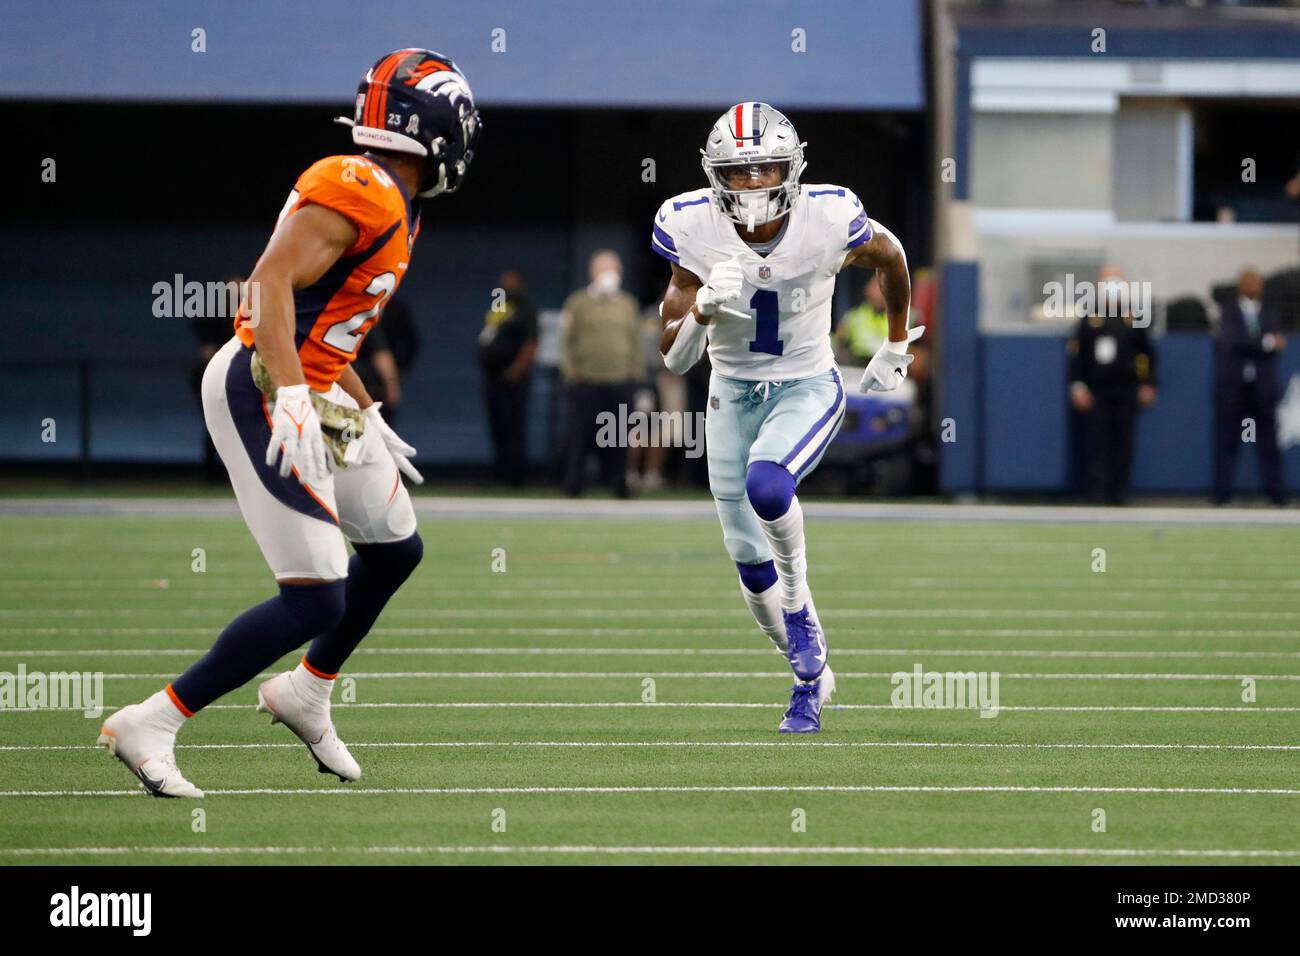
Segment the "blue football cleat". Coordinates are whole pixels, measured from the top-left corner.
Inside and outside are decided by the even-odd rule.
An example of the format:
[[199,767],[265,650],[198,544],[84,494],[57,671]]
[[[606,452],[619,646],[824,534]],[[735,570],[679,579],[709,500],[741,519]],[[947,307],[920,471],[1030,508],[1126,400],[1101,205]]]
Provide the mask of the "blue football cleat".
[[788,642],[787,658],[796,677],[802,681],[815,681],[826,667],[827,649],[825,638],[817,622],[809,613],[806,605],[797,612],[783,612]]
[[818,733],[820,729],[820,714],[824,703],[829,700],[835,689],[834,675],[827,667],[817,681],[796,683],[792,689],[791,702],[779,727],[780,733]]

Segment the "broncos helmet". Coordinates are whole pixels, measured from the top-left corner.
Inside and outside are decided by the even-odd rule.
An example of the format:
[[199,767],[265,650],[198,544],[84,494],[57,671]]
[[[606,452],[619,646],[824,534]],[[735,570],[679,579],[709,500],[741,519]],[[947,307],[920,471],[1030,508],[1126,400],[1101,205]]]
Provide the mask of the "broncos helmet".
[[462,183],[475,152],[482,123],[466,78],[450,58],[427,49],[407,48],[383,56],[366,73],[358,86],[354,118],[339,117],[336,121],[352,127],[352,138],[355,145],[427,157],[427,187],[418,194],[425,198],[455,192]]
[[[719,118],[709,133],[700,161],[710,183],[717,208],[729,219],[750,229],[785,216],[793,207],[799,196],[799,178],[806,165],[803,158],[803,147],[790,120],[771,106],[761,102],[743,102],[735,105]],[[744,169],[775,164],[781,170],[782,180],[776,187],[744,190],[730,188],[726,176],[730,168]]]

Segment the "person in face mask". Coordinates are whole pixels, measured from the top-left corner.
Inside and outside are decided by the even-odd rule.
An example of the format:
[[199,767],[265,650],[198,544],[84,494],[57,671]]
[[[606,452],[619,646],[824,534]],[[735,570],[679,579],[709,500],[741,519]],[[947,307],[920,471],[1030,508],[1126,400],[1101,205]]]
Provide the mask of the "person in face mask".
[[1095,314],[1083,317],[1069,342],[1070,402],[1083,419],[1088,494],[1094,501],[1116,505],[1124,503],[1128,490],[1137,420],[1140,409],[1148,407],[1156,401],[1155,354],[1146,327],[1135,327],[1129,285],[1119,267],[1109,266],[1100,270]]
[[[617,423],[627,420],[635,384],[639,380],[643,364],[643,345],[637,300],[622,289],[623,266],[618,254],[610,250],[600,250],[590,258],[588,286],[571,294],[563,306],[561,370],[567,387],[569,430],[565,461],[564,487],[567,495],[580,496],[585,486],[588,461],[593,453],[598,457],[602,478],[619,498],[629,496],[626,478],[627,436],[617,434]],[[602,412],[612,414],[616,428],[601,428],[602,422],[612,420]],[[620,405],[626,406],[626,414],[620,415]]]

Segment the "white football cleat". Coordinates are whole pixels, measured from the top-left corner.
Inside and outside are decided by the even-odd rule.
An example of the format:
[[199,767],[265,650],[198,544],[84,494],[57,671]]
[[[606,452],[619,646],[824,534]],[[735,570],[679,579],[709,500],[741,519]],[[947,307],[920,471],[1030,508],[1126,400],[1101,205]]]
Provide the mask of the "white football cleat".
[[282,723],[306,744],[317,764],[320,773],[333,773],[342,781],[355,781],[361,777],[361,769],[344,744],[338,737],[331,720],[328,700],[314,701],[301,694],[293,680],[293,671],[288,671],[264,682],[259,686],[257,712],[271,714],[273,724]]
[[204,798],[204,793],[188,781],[179,771],[174,755],[175,733],[157,726],[150,720],[148,711],[139,704],[125,706],[104,721],[97,743],[124,763],[141,782],[146,791],[152,796],[174,798]]

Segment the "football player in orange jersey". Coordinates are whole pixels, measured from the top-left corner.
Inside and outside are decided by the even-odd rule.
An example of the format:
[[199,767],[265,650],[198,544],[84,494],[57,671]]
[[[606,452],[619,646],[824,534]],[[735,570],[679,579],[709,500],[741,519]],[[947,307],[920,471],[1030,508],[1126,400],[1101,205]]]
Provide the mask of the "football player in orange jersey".
[[[203,797],[178,769],[173,750],[177,731],[197,710],[246,683],[284,655],[311,641],[298,666],[259,685],[257,710],[284,724],[307,745],[321,772],[356,781],[361,769],[337,736],[330,717],[330,693],[340,668],[423,556],[413,508],[399,472],[418,484],[423,480],[409,460],[416,452],[389,428],[350,363],[405,273],[419,225],[418,200],[457,190],[473,157],[481,125],[467,81],[451,59],[424,49],[403,49],[383,57],[367,72],[358,89],[351,136],[366,153],[324,158],[301,175],[249,280],[258,295],[245,298],[235,323],[235,336],[210,360],[201,389],[207,426],[228,472],[243,515],[277,581],[280,594],[235,618],[201,660],[144,702],[122,708],[105,721],[99,739],[157,797]],[[356,552],[348,559],[345,538]]]

